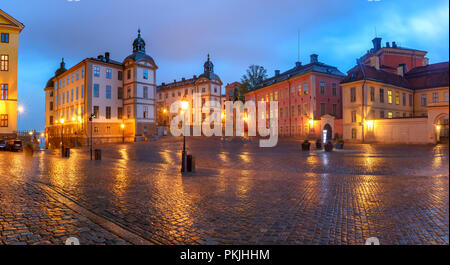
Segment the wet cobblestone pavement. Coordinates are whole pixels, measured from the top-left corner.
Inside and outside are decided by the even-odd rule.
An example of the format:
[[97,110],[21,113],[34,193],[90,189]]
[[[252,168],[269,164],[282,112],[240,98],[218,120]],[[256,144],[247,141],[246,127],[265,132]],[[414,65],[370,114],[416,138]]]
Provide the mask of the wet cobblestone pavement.
[[[62,244],[68,236],[79,237],[81,244],[123,244],[132,243],[123,235],[72,209],[58,199],[59,196],[72,201],[101,218],[155,244],[363,244],[367,238],[377,236],[382,244],[449,244],[449,189],[448,145],[395,146],[391,145],[346,145],[345,149],[327,153],[320,151],[300,152],[300,141],[283,140],[274,148],[258,148],[258,141],[248,141],[239,139],[190,138],[188,140],[188,152],[195,154],[197,173],[182,177],[179,172],[181,138],[164,138],[154,142],[108,146],[102,146],[103,161],[90,161],[88,150],[73,150],[70,159],[60,158],[58,152],[48,151],[38,152],[31,158],[21,153],[0,152],[0,244]],[[42,189],[43,185],[54,191],[56,197]]]

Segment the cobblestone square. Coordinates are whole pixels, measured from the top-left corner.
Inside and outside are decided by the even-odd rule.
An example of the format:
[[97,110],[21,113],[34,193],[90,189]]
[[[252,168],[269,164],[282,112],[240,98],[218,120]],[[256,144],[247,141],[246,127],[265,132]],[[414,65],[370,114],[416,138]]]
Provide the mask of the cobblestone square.
[[0,152],[0,244],[64,244],[67,237],[77,237],[81,244],[364,244],[368,237],[378,237],[381,244],[449,244],[449,189],[448,145],[346,145],[344,150],[338,150],[328,153],[318,150],[302,153],[299,140],[281,139],[275,148],[258,148],[258,141],[238,138],[187,138],[188,150],[196,159],[196,173],[181,177],[179,166],[183,138],[167,137],[160,140],[142,143],[101,146],[103,161],[90,161],[88,149],[73,149],[70,158],[61,158],[58,150],[45,150],[28,157],[22,153]]

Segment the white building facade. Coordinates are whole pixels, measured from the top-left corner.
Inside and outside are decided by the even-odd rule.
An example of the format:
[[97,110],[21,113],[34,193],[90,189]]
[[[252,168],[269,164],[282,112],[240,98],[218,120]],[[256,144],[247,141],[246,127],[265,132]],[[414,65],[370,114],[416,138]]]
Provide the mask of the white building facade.
[[[95,143],[131,141],[139,141],[155,135],[155,108],[156,82],[155,78],[157,67],[153,59],[145,53],[145,41],[141,38],[139,30],[138,36],[133,43],[133,53],[122,62],[111,60],[109,52],[94,58],[88,58],[67,70],[63,61],[53,77],[48,82],[45,89],[46,95],[46,145],[51,148],[59,146],[62,142],[69,146],[86,145],[91,137]],[[88,119],[93,114],[92,122]]]

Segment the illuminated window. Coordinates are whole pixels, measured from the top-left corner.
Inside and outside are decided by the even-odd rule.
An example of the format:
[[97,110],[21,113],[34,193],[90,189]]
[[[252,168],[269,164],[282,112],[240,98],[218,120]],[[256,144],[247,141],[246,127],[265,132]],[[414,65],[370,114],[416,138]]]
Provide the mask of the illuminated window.
[[392,92],[391,90],[388,90],[388,103],[391,104],[393,103]]
[[99,106],[93,106],[93,110],[94,118],[99,118]]
[[308,83],[306,82],[305,81],[303,90],[305,95],[308,95],[309,91],[308,93]]
[[388,112],[388,118],[393,118],[393,113],[392,112]]
[[271,91],[270,95],[270,99],[272,102],[273,98],[273,93]]
[[8,71],[9,69],[9,56],[7,55],[1,55],[0,58],[0,71]]
[[8,114],[0,114],[0,127],[8,127]]
[[399,92],[396,92],[395,95],[395,99],[396,105],[399,105],[400,103],[400,99]]
[[357,116],[356,117],[357,112],[356,111],[352,111],[351,114],[351,122],[354,123],[356,122]]
[[275,97],[276,102],[278,99],[278,91],[275,91],[275,95],[274,93]]
[[301,96],[302,94],[302,89],[300,83],[298,86],[298,95]]

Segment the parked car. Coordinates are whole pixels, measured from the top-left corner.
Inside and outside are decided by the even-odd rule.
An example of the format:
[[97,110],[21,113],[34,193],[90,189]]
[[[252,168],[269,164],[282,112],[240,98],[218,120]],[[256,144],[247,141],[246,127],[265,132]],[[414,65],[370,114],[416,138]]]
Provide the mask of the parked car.
[[0,140],[0,151],[5,151],[6,149],[7,144],[6,140]]
[[21,140],[16,139],[14,140],[9,140],[7,143],[6,150],[9,151],[22,151],[23,149],[23,145]]

